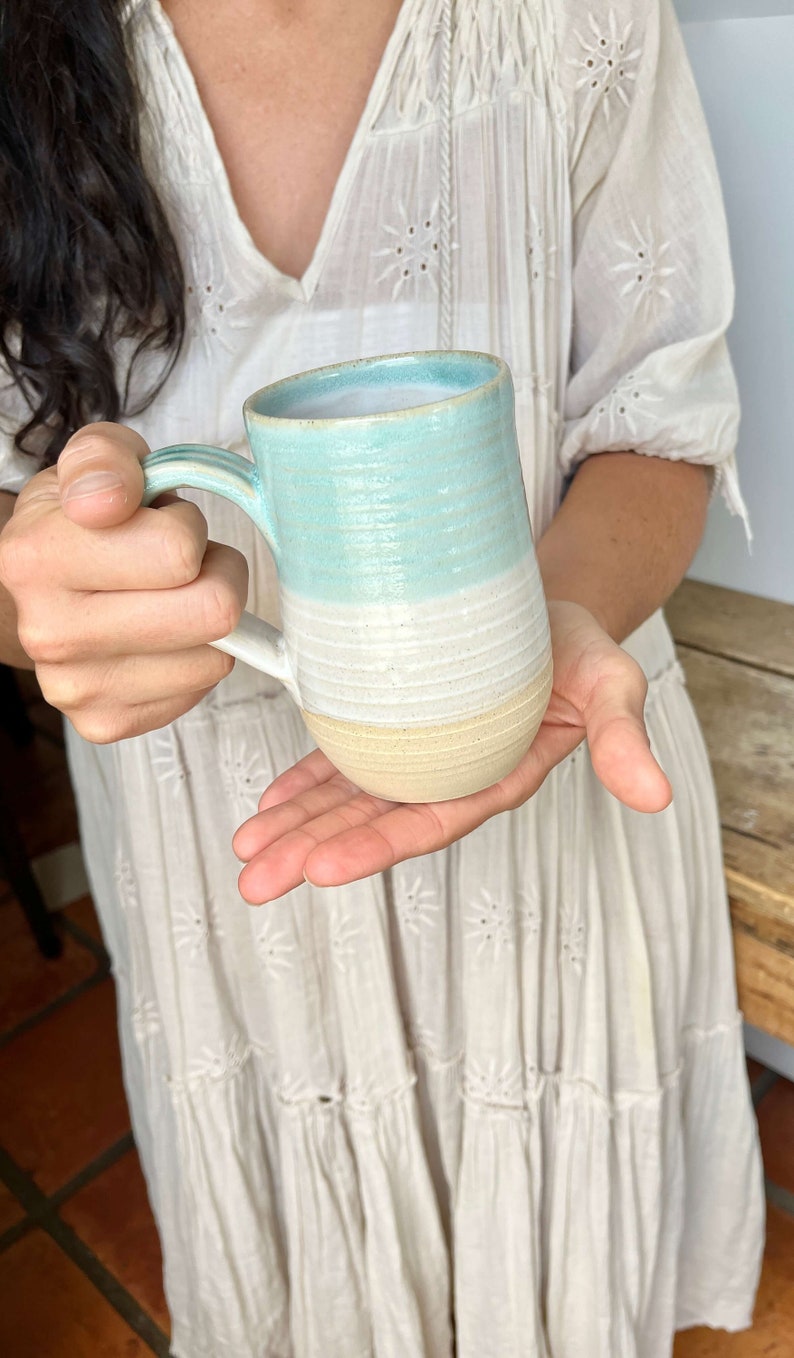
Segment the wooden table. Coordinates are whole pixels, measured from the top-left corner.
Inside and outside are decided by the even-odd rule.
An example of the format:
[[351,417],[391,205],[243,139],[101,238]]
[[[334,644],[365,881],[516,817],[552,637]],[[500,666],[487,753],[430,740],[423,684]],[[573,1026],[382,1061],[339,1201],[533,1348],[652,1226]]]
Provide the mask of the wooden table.
[[794,606],[686,580],[665,609],[711,756],[720,807],[726,875],[734,933],[740,1006],[749,1023],[794,1045]]

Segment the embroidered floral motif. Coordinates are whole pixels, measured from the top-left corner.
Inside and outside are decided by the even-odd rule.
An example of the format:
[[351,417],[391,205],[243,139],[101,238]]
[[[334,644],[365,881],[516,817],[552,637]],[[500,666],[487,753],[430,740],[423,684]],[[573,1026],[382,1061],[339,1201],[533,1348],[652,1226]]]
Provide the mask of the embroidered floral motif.
[[591,97],[600,98],[606,119],[610,119],[616,98],[627,107],[630,102],[627,87],[636,80],[636,65],[641,55],[642,48],[631,46],[632,20],[620,31],[614,9],[610,9],[605,26],[599,23],[592,12],[588,13],[589,35],[583,36],[578,30],[574,30],[582,50],[580,55],[569,58],[569,63],[581,71],[576,84],[577,91],[585,89]]
[[407,1024],[406,1034],[410,1047],[421,1051],[435,1059],[439,1060],[440,1040],[436,1032],[418,1018]]
[[271,979],[278,980],[293,967],[291,957],[295,949],[294,943],[289,940],[289,935],[285,929],[279,929],[271,915],[267,915],[263,926],[256,935],[256,949],[264,970]]
[[352,922],[350,917],[336,914],[332,917],[330,929],[330,938],[333,961],[337,969],[343,974],[347,973],[350,959],[354,958],[356,954],[355,941],[359,936],[361,931]]
[[547,229],[541,221],[535,208],[530,207],[530,220],[527,230],[527,248],[529,260],[530,275],[534,283],[543,278],[551,280],[556,278],[553,265],[553,257],[557,252],[557,246],[549,243]]
[[572,913],[562,919],[560,931],[560,946],[563,959],[569,963],[575,971],[580,972],[585,955],[586,934],[584,921],[581,917]]
[[498,958],[502,948],[510,949],[514,948],[513,909],[511,905],[495,897],[487,888],[483,887],[480,892],[480,900],[470,903],[466,923],[471,926],[465,937],[477,940],[479,956],[490,949]]
[[130,863],[121,856],[117,856],[114,876],[118,891],[121,909],[125,912],[137,911],[139,907],[139,901],[136,881]]
[[174,797],[178,796],[180,787],[187,781],[189,775],[183,761],[180,749],[172,731],[167,729],[154,734],[149,738],[152,751],[151,764],[156,781],[162,785],[171,784]]
[[134,1005],[131,1011],[131,1022],[134,1035],[139,1043],[158,1034],[162,1028],[159,1012],[153,1000],[141,997]]
[[612,273],[628,275],[620,292],[621,297],[632,297],[636,309],[643,307],[653,310],[659,298],[672,299],[665,280],[676,272],[676,266],[663,262],[671,247],[672,242],[659,240],[649,219],[643,232],[632,217],[630,223],[634,236],[634,241],[617,241],[619,248],[627,253],[628,258],[613,266]]
[[467,1063],[463,1078],[463,1091],[465,1096],[479,1102],[512,1106],[522,1106],[523,1096],[521,1073],[519,1068],[507,1063],[498,1068],[495,1060],[491,1060],[487,1067],[477,1066],[472,1063]]
[[[233,297],[216,282],[189,282],[186,288],[186,308],[189,331],[195,337],[201,339],[208,354],[214,356],[219,346],[230,353],[236,353],[239,343],[233,332],[251,328],[253,322],[250,312],[250,305],[245,297]],[[215,247],[215,238],[210,236],[192,244],[191,261],[187,271],[190,278],[207,277],[207,269]],[[186,237],[192,241],[195,234],[192,223]]]
[[423,889],[421,876],[417,876],[407,893],[396,893],[396,909],[403,926],[418,937],[423,928],[435,926],[440,905],[435,892],[428,888]]
[[[436,294],[439,289],[439,260],[441,248],[440,231],[438,221],[439,201],[437,198],[429,210],[409,216],[402,203],[399,208],[401,222],[398,226],[386,225],[382,228],[391,239],[389,245],[374,252],[374,257],[387,261],[375,281],[379,282],[392,281],[392,300],[396,299],[404,289],[409,288],[413,296],[426,287]],[[451,248],[458,249],[454,243]]]
[[518,892],[518,915],[522,940],[525,945],[536,939],[539,934],[541,922],[540,905],[537,895],[534,891],[530,892],[524,888]]
[[256,809],[259,798],[271,780],[271,774],[264,768],[261,755],[257,752],[247,753],[236,748],[235,752],[224,750],[221,756],[220,765],[221,776],[225,793],[232,802],[239,805],[243,814],[253,813]]
[[654,418],[654,412],[650,407],[663,401],[662,397],[654,392],[654,383],[648,378],[639,378],[632,371],[616,385],[596,409],[596,428],[605,428],[605,438],[609,443],[624,442],[627,436],[636,439],[641,431],[641,422],[645,425]]
[[187,953],[191,961],[197,961],[204,953],[210,937],[210,926],[206,915],[201,915],[196,907],[175,915],[172,930],[172,935],[178,949]]
[[[252,1045],[247,1043],[240,1033],[236,1033],[225,1047],[215,1050],[205,1045],[187,1066],[186,1082],[192,1082],[196,1080],[225,1078],[235,1074],[243,1067],[254,1049]],[[182,1080],[174,1083],[181,1084]]]

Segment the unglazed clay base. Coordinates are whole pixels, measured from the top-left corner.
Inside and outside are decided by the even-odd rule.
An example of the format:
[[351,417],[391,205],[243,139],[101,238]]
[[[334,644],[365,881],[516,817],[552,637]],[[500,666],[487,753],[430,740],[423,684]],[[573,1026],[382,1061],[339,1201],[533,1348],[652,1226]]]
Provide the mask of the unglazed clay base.
[[485,714],[448,724],[429,726],[391,727],[366,725],[302,711],[303,720],[320,748],[342,773],[366,792],[398,802],[431,802],[460,797],[482,790],[509,774],[528,750],[542,721],[551,693],[552,668],[550,655],[534,682]]

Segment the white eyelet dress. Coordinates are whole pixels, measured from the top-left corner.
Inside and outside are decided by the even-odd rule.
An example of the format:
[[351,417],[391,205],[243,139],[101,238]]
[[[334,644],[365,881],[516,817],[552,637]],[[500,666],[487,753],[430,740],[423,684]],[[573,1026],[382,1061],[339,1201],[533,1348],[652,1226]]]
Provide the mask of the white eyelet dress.
[[[761,1168],[744,1064],[715,800],[707,760],[667,628],[658,613],[626,643],[649,675],[648,731],[676,794],[668,811],[647,817],[619,805],[595,779],[586,747],[564,760],[528,805],[494,819],[449,849],[340,890],[299,889],[259,910],[239,898],[231,836],[272,778],[311,748],[293,703],[279,686],[240,664],[209,698],[167,729],[99,748],[68,732],[85,852],[117,983],[127,1094],[163,1247],[176,1358],[614,1358],[670,1358],[674,1328],[701,1323],[737,1330],[750,1322],[764,1231]],[[193,440],[244,450],[241,407],[246,394],[291,372],[362,355],[451,346],[499,353],[513,369],[524,479],[536,539],[551,521],[569,478],[585,457],[614,449],[714,465],[716,487],[742,512],[733,459],[738,405],[724,338],[733,299],[720,189],[700,107],[669,0],[404,0],[309,268],[296,282],[261,257],[241,221],[191,74],[157,0],[141,0],[126,17],[144,88],[147,159],[181,247],[188,281],[189,341],[161,396],[131,422],[154,447]],[[274,567],[248,521],[221,500],[191,492],[208,517],[211,536],[244,549],[251,564],[251,608],[275,616]],[[17,489],[32,469],[5,444],[0,484]]]

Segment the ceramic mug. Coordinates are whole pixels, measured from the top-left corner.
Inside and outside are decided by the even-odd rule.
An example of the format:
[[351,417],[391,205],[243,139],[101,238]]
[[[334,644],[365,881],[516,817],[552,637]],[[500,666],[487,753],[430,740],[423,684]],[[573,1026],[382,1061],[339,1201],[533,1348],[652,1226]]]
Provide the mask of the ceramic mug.
[[217,492],[245,510],[263,535],[277,564],[282,632],[247,612],[236,629],[216,645],[284,683],[316,743],[339,769],[363,790],[396,801],[437,801],[478,791],[508,774],[529,748],[546,709],[551,687],[551,659],[547,612],[534,552],[517,448],[512,380],[505,362],[485,354],[451,351],[379,357],[317,369],[267,386],[247,399],[242,412],[254,461],[224,450],[189,444],[164,448],[143,458],[146,505],[164,491],[186,486]]

